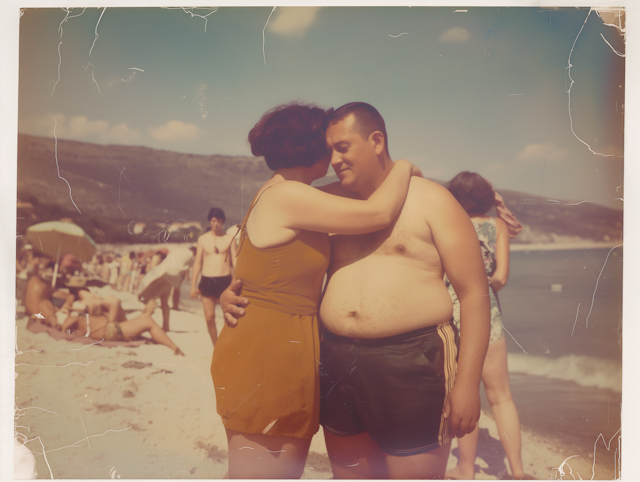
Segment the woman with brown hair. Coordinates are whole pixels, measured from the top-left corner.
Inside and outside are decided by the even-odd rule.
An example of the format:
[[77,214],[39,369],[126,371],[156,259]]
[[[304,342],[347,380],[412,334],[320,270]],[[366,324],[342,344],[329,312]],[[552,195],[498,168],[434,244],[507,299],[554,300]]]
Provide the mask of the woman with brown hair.
[[[506,341],[503,335],[502,317],[497,292],[507,284],[509,269],[509,239],[517,234],[522,228],[488,181],[478,174],[466,171],[458,174],[448,183],[448,189],[469,215],[478,235],[489,283],[489,293],[491,304],[491,326],[489,346],[483,366],[482,377],[486,395],[493,412],[502,444],[508,459],[512,475],[515,480],[531,478],[524,473],[521,456],[521,438],[519,417],[511,394],[508,375]],[[478,441],[479,430],[477,424],[474,431],[458,439],[459,455],[458,466],[446,473],[447,479],[473,479],[475,474],[475,458]],[[453,301],[454,322],[460,329],[460,304],[451,284],[446,282]],[[494,218],[487,215],[493,206],[497,208],[498,217]]]
[[[318,107],[296,104],[277,107],[267,112],[248,135],[253,155],[263,156],[274,174],[258,191],[244,219],[240,233],[240,242],[234,278],[243,280],[243,297],[250,300],[241,324],[223,327],[216,344],[211,369],[216,392],[217,408],[226,428],[229,447],[229,478],[299,478],[302,474],[311,439],[319,427],[319,333],[317,316],[323,280],[330,258],[329,234],[361,234],[379,230],[389,225],[400,210],[406,195],[414,166],[406,161],[397,161],[384,183],[368,200],[348,199],[332,195],[311,187],[311,182],[325,176],[331,159],[324,135],[326,112]],[[369,135],[368,146],[373,150],[385,148],[381,132],[377,131]]]

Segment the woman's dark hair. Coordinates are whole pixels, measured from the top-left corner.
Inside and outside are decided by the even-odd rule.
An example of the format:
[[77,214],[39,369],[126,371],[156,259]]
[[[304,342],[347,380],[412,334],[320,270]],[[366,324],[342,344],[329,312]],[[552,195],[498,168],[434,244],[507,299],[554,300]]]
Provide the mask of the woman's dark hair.
[[295,167],[310,167],[329,154],[325,137],[325,126],[326,112],[317,106],[292,103],[278,106],[266,112],[249,133],[248,137],[252,153],[256,156],[263,156],[269,168],[273,170]]
[[448,189],[467,213],[474,214],[484,214],[492,208],[495,204],[495,194],[491,184],[478,174],[468,171],[464,171],[456,175],[448,184]]
[[227,220],[226,219],[224,211],[220,208],[214,207],[209,210],[207,218],[209,222],[214,217],[223,221]]
[[134,260],[136,257],[136,255],[134,251],[131,251],[129,254],[129,258],[132,260]]

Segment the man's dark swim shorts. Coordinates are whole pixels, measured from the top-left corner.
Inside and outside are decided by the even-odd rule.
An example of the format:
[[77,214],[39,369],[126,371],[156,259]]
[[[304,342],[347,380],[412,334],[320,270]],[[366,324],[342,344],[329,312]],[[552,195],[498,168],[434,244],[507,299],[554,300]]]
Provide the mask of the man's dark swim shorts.
[[198,288],[203,296],[218,298],[220,297],[222,293],[230,284],[232,280],[232,275],[220,277],[210,277],[202,276],[199,284]]
[[458,332],[451,322],[393,336],[374,339],[357,339],[340,336],[325,330],[321,344],[320,378],[321,382],[321,405],[320,422],[328,432],[341,436],[352,436],[366,431],[386,453],[396,456],[408,456],[428,451],[450,442],[448,432],[449,420],[443,417],[444,399],[453,386],[456,372],[459,341]]

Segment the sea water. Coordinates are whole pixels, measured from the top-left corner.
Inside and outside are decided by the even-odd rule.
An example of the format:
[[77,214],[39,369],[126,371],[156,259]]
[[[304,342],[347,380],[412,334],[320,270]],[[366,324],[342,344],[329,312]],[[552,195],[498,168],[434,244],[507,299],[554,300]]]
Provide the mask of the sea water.
[[[532,251],[511,252],[509,283],[499,293],[507,344],[511,386],[523,428],[562,442],[564,446],[573,447],[584,457],[593,452],[596,441],[598,450],[603,450],[602,439],[608,443],[620,428],[620,410],[622,383],[622,246],[611,249]],[[489,408],[485,399],[484,408]]]

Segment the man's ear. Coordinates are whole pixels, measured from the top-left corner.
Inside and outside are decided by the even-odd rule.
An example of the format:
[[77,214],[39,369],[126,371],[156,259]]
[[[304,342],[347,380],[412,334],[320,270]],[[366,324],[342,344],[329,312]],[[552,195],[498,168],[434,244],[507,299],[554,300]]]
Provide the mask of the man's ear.
[[375,151],[377,155],[381,155],[385,150],[385,141],[383,133],[380,131],[374,131],[370,136],[370,141],[373,143]]

